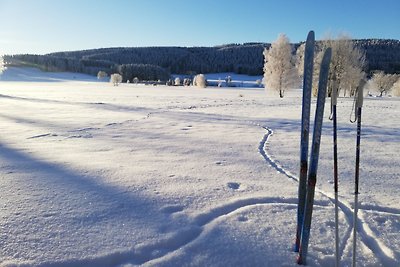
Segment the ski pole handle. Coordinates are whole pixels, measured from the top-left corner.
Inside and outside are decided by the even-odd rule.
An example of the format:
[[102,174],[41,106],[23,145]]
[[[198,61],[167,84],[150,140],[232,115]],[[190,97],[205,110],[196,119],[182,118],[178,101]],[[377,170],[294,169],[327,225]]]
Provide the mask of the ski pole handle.
[[332,81],[331,101],[331,113],[329,119],[332,120],[335,115],[333,113],[335,108],[333,108],[337,105],[338,89],[338,84],[336,79],[336,75],[334,75]]
[[356,109],[361,108],[363,104],[363,89],[366,82],[365,79],[361,79],[359,84],[358,87],[358,92],[356,104]]
[[337,86],[337,83],[335,79],[333,82],[333,85],[331,95],[331,100],[332,106],[337,105],[337,96],[338,98],[337,93],[338,95],[337,88],[338,90]]

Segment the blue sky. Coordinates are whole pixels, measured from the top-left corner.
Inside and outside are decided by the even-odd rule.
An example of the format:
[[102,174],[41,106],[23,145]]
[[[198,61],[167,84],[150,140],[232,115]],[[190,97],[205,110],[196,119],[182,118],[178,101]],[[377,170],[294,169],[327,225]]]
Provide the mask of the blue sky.
[[230,43],[259,42],[273,42],[280,33],[285,33],[293,43],[304,40],[309,30],[315,30],[317,39],[321,39],[329,33],[334,34],[342,32],[348,33],[354,38],[377,38],[400,39],[400,0],[394,0],[302,0],[228,0],[115,0],[111,1],[95,0],[0,0],[0,54],[34,53],[41,54],[57,51],[65,51],[105,47],[138,46],[211,46]]

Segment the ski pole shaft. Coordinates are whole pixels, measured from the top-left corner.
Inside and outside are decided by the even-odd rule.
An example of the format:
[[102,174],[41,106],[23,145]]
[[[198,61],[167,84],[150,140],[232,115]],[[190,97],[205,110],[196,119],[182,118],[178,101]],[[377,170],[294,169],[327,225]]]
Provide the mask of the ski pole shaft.
[[335,260],[335,266],[338,267],[339,265],[339,241],[338,210],[338,170],[337,149],[337,116],[336,105],[337,104],[333,105],[333,140],[334,146],[333,144],[334,164],[334,183],[335,205]]
[[333,130],[333,147],[334,167],[334,192],[338,192],[338,171],[337,150],[337,89],[335,84],[332,91],[331,99],[332,109]]
[[359,85],[356,105],[357,131],[356,148],[356,155],[355,178],[355,195],[354,204],[353,227],[353,258],[352,267],[356,267],[356,259],[357,239],[357,235],[358,205],[359,183],[359,174],[360,154],[361,132],[361,120],[363,100],[363,86],[365,82],[363,81]]
[[338,90],[337,86],[336,79],[334,79],[333,84],[331,95],[332,116],[333,126],[333,154],[334,164],[333,169],[334,183],[335,205],[335,266],[338,267],[340,259],[339,252],[339,237],[338,214],[338,171],[337,148],[337,98]]
[[354,191],[355,197],[354,202],[353,229],[353,267],[356,267],[356,258],[357,236],[357,231],[358,209],[358,205],[359,183],[359,172],[360,152],[361,130],[361,114],[362,108],[358,106],[357,111],[357,131],[356,152],[356,158],[355,179],[355,193]]

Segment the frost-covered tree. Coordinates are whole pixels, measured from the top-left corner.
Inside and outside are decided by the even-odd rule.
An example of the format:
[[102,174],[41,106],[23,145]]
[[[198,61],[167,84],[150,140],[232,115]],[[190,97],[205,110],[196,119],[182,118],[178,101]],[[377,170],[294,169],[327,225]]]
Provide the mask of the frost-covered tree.
[[205,76],[203,74],[199,74],[195,76],[193,80],[193,85],[198,87],[205,88],[207,84],[206,81]]
[[277,40],[273,43],[272,43],[270,48],[264,50],[264,85],[267,90],[276,90],[281,98],[284,97],[284,94],[287,89],[293,88],[299,85],[299,77],[295,68],[294,63],[294,58],[292,54],[292,47],[290,43],[288,38],[285,34],[280,34]]
[[[340,94],[344,96],[352,95],[360,80],[365,75],[363,71],[365,64],[365,55],[363,51],[355,45],[347,35],[341,34],[334,40],[333,38],[328,38],[322,42],[321,48],[319,54],[320,56],[327,47],[332,47],[332,55],[330,67],[328,86],[328,95],[332,94],[333,82],[335,79],[338,87],[338,89]],[[314,72],[317,78],[319,76],[320,60],[316,60],[317,65]],[[314,82],[313,87],[314,87],[313,94],[316,95],[318,83]]]
[[343,92],[343,96],[347,96],[347,91],[349,94],[349,96],[354,96],[357,90],[358,85],[359,87],[360,80],[365,78],[365,73],[359,68],[349,67],[346,74],[342,79],[340,84]]
[[383,94],[387,94],[392,88],[395,83],[398,79],[398,75],[392,74],[385,74],[385,73],[381,71],[373,74],[372,78],[372,82],[373,86],[378,93],[381,94],[378,96],[383,96]]
[[5,68],[4,65],[5,65],[4,61],[3,56],[0,56],[0,76],[2,74]]
[[113,83],[114,86],[118,86],[120,82],[121,84],[122,80],[122,75],[121,75],[118,73],[113,73],[115,74],[111,74],[110,78],[110,82]]
[[[323,55],[324,54],[320,52],[316,49],[314,56],[313,63],[313,73],[312,94],[313,96],[317,96],[318,85],[319,79],[319,71]],[[298,75],[302,80],[304,73],[304,59],[305,47],[305,43],[303,43],[297,48],[296,53],[295,60],[295,64],[298,74]]]
[[296,52],[295,61],[295,66],[298,72],[299,77],[303,77],[304,73],[304,61],[305,47],[305,43],[303,43],[297,48]]
[[395,83],[393,85],[391,89],[391,91],[393,94],[394,95],[399,97],[400,95],[400,76]]

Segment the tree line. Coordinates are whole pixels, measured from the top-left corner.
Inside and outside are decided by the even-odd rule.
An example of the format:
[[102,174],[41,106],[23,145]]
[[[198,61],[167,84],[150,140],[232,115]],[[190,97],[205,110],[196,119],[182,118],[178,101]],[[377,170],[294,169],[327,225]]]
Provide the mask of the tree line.
[[[76,51],[51,53],[43,55],[22,54],[5,56],[5,61],[9,64],[24,64],[38,67],[47,71],[65,71],[78,72],[96,75],[100,70],[110,74],[119,72],[125,81],[141,75],[141,79],[165,80],[171,74],[194,75],[200,73],[211,73],[232,72],[240,74],[257,75],[262,75],[264,63],[262,53],[272,45],[268,43],[245,43],[243,44],[230,44],[212,47],[145,47],[123,48],[106,48]],[[383,71],[387,73],[400,73],[400,40],[367,39],[365,40],[352,40],[354,45],[365,51],[366,62],[365,71],[371,74],[376,71]],[[293,55],[301,44],[290,44],[293,46]],[[132,70],[139,74],[131,74]]]

